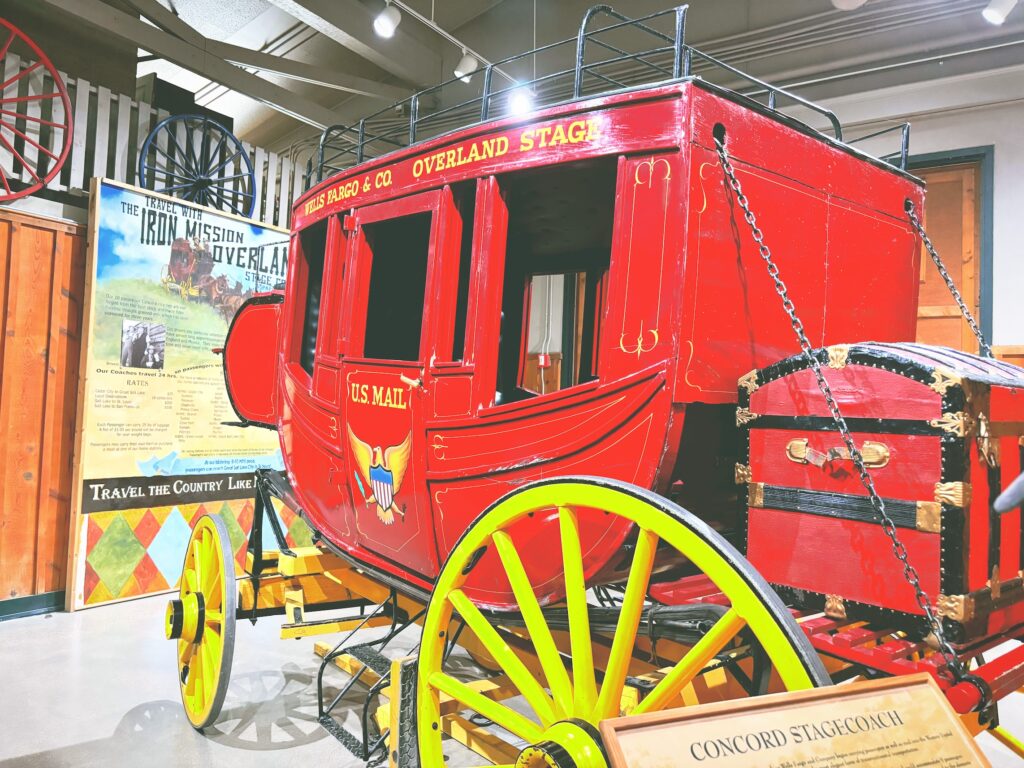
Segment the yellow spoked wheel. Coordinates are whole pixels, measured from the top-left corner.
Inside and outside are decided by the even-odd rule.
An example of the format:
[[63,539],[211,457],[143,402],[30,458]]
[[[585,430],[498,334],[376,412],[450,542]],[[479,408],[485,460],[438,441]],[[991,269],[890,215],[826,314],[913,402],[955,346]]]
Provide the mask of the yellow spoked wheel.
[[166,613],[165,632],[168,639],[177,640],[177,667],[183,705],[188,719],[196,729],[204,729],[217,719],[224,701],[230,677],[234,640],[237,597],[234,566],[228,529],[220,517],[204,514],[194,527],[187,549],[177,599],[169,601]]
[[[417,670],[417,736],[421,765],[443,766],[442,733],[465,729],[482,717],[501,728],[465,740],[485,747],[476,751],[495,765],[607,768],[596,725],[607,718],[684,706],[715,690],[717,699],[744,695],[752,689],[795,690],[830,684],[825,668],[784,604],[737,550],[698,518],[662,497],[634,486],[603,479],[580,477],[538,482],[513,491],[481,515],[458,542],[439,574],[425,617]],[[719,590],[720,609],[688,643],[658,641],[656,655],[644,626],[651,609],[647,596],[652,577],[664,563],[680,563],[682,555]],[[618,515],[635,524],[637,533],[619,606],[611,621],[588,597],[579,532],[584,515]],[[552,539],[560,540],[566,596],[564,604],[540,607],[531,584],[529,552],[519,552],[514,541],[517,522],[553,510]],[[517,601],[518,611],[498,614],[483,611],[470,600],[462,588],[482,558],[497,558]],[[500,682],[461,680],[446,645],[463,623],[474,641],[501,670]],[[639,696],[632,676],[645,675]],[[746,684],[720,683],[734,674]],[[766,662],[771,664],[767,675],[755,670]],[[758,676],[766,683],[750,685]]]

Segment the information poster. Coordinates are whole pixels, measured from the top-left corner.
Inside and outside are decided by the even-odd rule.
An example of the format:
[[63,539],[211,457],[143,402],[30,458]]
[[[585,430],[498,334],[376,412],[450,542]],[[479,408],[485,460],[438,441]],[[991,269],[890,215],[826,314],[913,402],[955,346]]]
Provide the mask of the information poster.
[[[75,608],[166,590],[176,585],[192,523],[202,513],[220,514],[227,522],[238,563],[243,561],[247,534],[252,522],[253,470],[283,466],[275,431],[226,425],[237,420],[225,390],[221,357],[212,350],[223,346],[231,318],[248,297],[284,282],[287,265],[287,232],[142,189],[96,179],[92,188],[86,310],[87,336],[83,344],[75,489],[68,605]],[[285,510],[285,523],[292,536],[308,537],[302,523]]]

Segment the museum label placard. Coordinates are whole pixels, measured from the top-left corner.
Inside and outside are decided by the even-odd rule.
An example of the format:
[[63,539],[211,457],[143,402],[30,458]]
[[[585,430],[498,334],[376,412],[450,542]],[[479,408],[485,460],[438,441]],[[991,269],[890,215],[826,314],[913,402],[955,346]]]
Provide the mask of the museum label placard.
[[710,768],[866,768],[972,768],[989,764],[931,676],[921,674],[689,707],[604,721],[599,727],[613,768],[673,768],[682,765]]

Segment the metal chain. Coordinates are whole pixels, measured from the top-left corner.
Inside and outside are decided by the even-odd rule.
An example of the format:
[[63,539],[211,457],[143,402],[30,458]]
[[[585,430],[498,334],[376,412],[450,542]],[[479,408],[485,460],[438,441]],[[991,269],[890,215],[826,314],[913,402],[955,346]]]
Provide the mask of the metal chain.
[[893,553],[902,565],[904,577],[914,590],[917,604],[924,613],[929,628],[937,640],[938,648],[950,672],[958,683],[965,678],[966,671],[945,636],[940,619],[936,616],[929,598],[921,586],[919,575],[909,560],[906,548],[898,536],[895,524],[890,517],[867,469],[862,455],[856,446],[850,430],[841,413],[804,329],[770,250],[764,241],[764,235],[758,225],[730,161],[723,142],[716,137],[716,149],[724,172],[740,206],[778,294],[798,340],[803,354],[810,366],[832,416],[859,474],[860,480],[891,544]]
[[970,328],[978,340],[980,353],[986,357],[993,358],[993,353],[973,315],[963,300],[962,296],[948,272],[941,258],[925,230],[916,212],[913,202],[908,199],[905,204],[908,217],[937,268],[948,289],[958,306]]

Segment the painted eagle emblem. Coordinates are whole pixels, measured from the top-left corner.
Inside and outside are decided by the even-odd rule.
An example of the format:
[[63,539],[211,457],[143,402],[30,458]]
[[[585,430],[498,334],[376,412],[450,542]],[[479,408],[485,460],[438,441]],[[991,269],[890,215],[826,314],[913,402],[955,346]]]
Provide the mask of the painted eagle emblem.
[[[394,524],[396,513],[404,517],[404,510],[398,508],[395,503],[395,497],[402,485],[411,453],[412,438],[411,431],[402,443],[387,448],[373,447],[359,439],[349,425],[348,432],[349,438],[357,471],[356,477],[367,504],[376,504],[378,518],[386,525]],[[363,481],[370,487],[371,493],[367,497]]]

